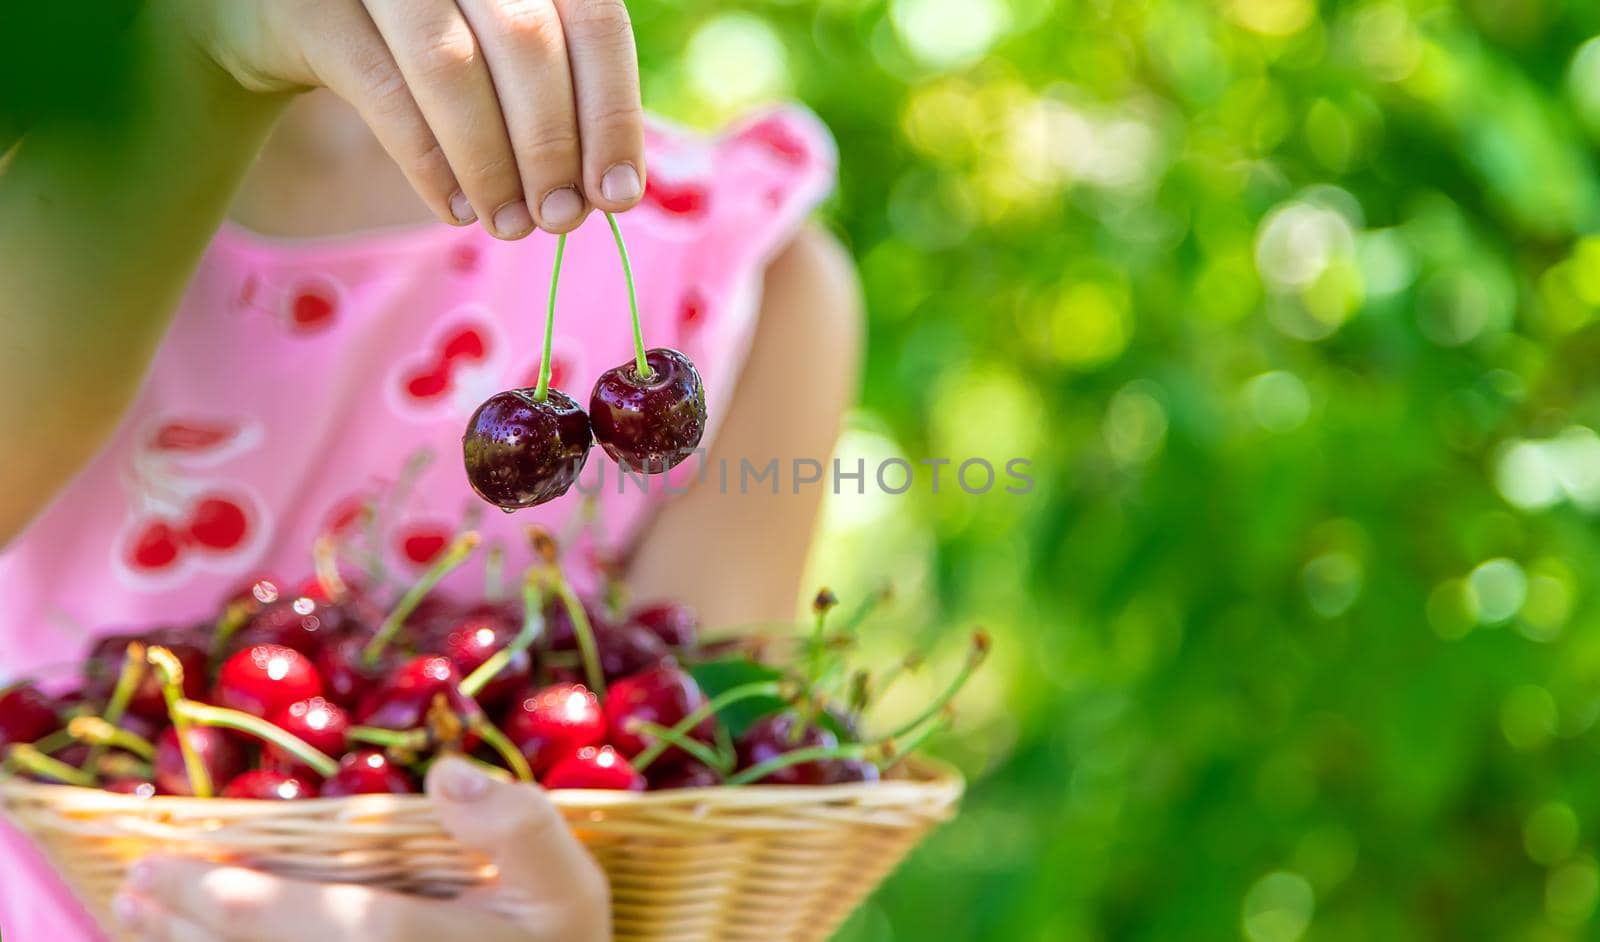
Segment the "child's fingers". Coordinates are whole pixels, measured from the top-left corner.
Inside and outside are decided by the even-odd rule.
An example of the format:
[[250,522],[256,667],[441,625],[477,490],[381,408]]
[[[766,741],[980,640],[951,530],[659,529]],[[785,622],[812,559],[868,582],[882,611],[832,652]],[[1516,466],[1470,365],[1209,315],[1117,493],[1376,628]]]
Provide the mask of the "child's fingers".
[[632,207],[643,194],[644,174],[642,109],[634,37],[627,10],[622,0],[555,0],[565,30],[574,80],[582,148],[584,188],[590,201],[605,211],[618,212]]
[[452,209],[452,195],[458,191],[455,176],[388,47],[358,0],[345,0],[317,5],[317,24],[300,24],[303,58],[316,78],[355,107],[400,168],[419,195],[443,221],[461,224],[473,221],[470,207],[460,206],[467,214],[464,218]]
[[519,238],[534,229],[534,218],[524,198],[517,164],[502,116],[500,103],[479,40],[454,0],[366,0],[365,6],[385,40],[446,157],[465,196],[491,233],[501,238]]
[[539,927],[564,942],[601,942],[610,938],[609,897],[605,876],[567,826],[559,812],[536,785],[498,783],[462,759],[448,758],[436,762],[427,775],[426,789],[444,827],[462,844],[494,860],[503,885],[544,917]]
[[552,232],[568,232],[580,224],[588,208],[581,189],[579,127],[574,106],[571,72],[561,21],[550,0],[460,0],[461,8],[477,33],[491,72],[529,206],[542,229]]

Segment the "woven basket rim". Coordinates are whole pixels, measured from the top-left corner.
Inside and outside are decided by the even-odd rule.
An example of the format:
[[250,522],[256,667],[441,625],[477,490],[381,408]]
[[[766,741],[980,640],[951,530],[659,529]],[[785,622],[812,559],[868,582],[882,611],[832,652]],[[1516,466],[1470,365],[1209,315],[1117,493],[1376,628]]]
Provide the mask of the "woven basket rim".
[[[861,802],[882,806],[920,802],[937,795],[953,805],[965,791],[964,777],[952,765],[936,760],[918,757],[906,760],[902,766],[907,777],[885,779],[879,782],[813,786],[766,785],[714,786],[641,793],[583,789],[557,789],[546,792],[555,806],[567,812],[651,810],[677,806],[707,810],[723,808],[791,808]],[[264,817],[285,816],[344,808],[356,817],[430,804],[426,795],[363,795],[278,802],[254,799],[198,798],[174,796],[143,797],[84,787],[40,782],[0,776],[0,806],[19,800],[107,811],[156,813],[201,805],[236,816],[252,811]]]

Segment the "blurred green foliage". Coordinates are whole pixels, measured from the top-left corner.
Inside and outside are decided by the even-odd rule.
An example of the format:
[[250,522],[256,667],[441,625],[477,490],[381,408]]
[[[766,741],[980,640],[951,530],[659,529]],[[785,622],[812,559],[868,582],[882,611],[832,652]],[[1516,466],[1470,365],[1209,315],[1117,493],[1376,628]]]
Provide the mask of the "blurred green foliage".
[[870,309],[870,350],[862,413],[841,449],[848,454],[1033,460],[1037,487],[1023,498],[919,485],[904,497],[850,495],[831,503],[816,570],[846,597],[892,575],[902,602],[868,645],[888,659],[912,640],[949,654],[962,646],[956,626],[981,622],[995,634],[998,652],[944,748],[974,779],[965,814],[929,842],[846,931],[846,939],[1570,939],[1595,937],[1600,819],[1600,538],[1600,184],[1600,8],[1587,0],[1316,3],[1312,0],[692,0],[635,5],[650,106],[709,127],[758,99],[799,97],[834,129],[842,150],[841,189],[826,214],[859,258]]

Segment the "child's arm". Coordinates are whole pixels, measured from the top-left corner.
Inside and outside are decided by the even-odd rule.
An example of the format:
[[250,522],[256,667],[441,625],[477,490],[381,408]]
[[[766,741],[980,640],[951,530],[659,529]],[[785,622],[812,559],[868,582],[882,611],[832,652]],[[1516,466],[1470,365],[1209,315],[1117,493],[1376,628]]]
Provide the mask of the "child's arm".
[[122,121],[82,121],[59,115],[44,115],[0,164],[0,439],[7,453],[0,465],[0,546],[4,545],[102,444],[138,385],[186,279],[281,105],[282,98],[247,94],[176,32],[147,16],[134,25],[139,60]]
[[137,386],[183,285],[287,93],[326,85],[356,107],[434,213],[456,225],[477,221],[501,238],[520,238],[537,225],[554,233],[574,230],[592,208],[621,213],[644,193],[643,127],[631,26],[619,0],[149,0],[132,27],[137,63],[123,121],[84,125],[48,119],[36,123],[0,164],[0,443],[0,546],[4,545],[100,446]]

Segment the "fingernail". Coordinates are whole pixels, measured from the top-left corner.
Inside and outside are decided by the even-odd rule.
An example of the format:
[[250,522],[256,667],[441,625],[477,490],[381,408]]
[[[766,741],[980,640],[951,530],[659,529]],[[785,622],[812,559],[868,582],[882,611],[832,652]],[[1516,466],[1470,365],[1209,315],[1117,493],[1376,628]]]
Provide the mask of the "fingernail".
[[442,787],[446,797],[455,802],[466,803],[477,801],[486,796],[491,784],[488,777],[465,761],[451,760],[443,771]]
[[128,894],[120,893],[113,898],[112,905],[112,913],[117,922],[125,928],[133,929],[139,926],[141,914],[141,906],[138,900]]
[[527,234],[533,227],[533,221],[525,202],[520,199],[502,206],[494,213],[493,224],[495,234],[502,238],[515,238]]
[[541,216],[545,225],[551,227],[562,227],[575,221],[583,211],[583,201],[573,187],[562,187],[552,191],[545,196],[541,204]]
[[135,890],[148,891],[154,886],[155,879],[154,866],[150,860],[140,860],[130,868],[127,879],[128,885]]
[[449,203],[452,214],[457,221],[463,224],[471,223],[476,219],[476,215],[464,193],[458,190],[450,198]]
[[615,165],[604,174],[601,183],[601,192],[606,200],[616,202],[628,202],[637,198],[641,193],[640,177],[632,165],[624,163]]

